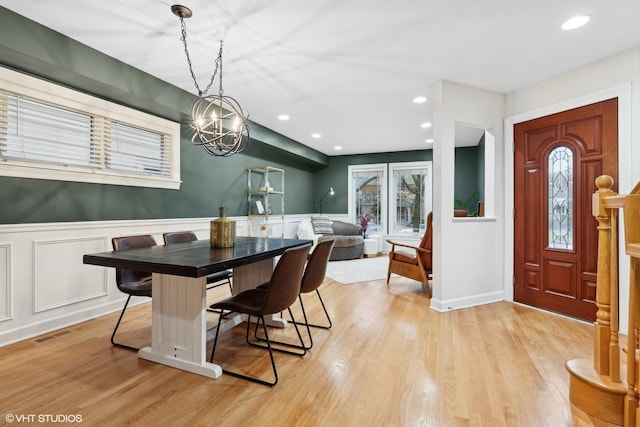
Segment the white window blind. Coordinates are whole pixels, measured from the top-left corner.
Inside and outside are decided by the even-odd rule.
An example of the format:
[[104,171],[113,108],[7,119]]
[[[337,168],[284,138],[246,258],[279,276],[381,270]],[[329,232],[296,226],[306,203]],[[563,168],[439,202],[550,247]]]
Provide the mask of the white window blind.
[[179,188],[179,124],[144,113],[0,67],[0,175],[47,179],[165,188]]
[[92,162],[91,150],[93,137],[92,132],[92,119],[90,115],[80,113],[13,95],[2,94],[5,98],[6,112],[6,124],[3,129],[5,136],[0,143],[0,154],[8,159],[18,159],[26,161],[53,163],[67,165],[91,166]]
[[163,176],[168,175],[167,152],[164,135],[118,122],[112,121],[110,125],[110,144],[106,153],[108,169],[145,174],[159,175]]

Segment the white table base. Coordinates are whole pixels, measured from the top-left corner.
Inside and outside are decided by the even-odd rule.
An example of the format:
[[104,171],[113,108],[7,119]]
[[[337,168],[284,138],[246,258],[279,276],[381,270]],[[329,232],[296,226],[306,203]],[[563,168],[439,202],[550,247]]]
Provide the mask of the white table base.
[[206,353],[206,281],[204,277],[194,278],[153,273],[152,294],[152,342],[151,347],[146,347],[137,352],[140,358],[212,378],[219,378],[222,374],[221,366],[207,362]]
[[[195,278],[153,273],[152,292],[152,342],[150,347],[141,348],[138,352],[139,358],[162,364],[212,378],[219,378],[222,374],[221,366],[207,361],[206,349],[208,337],[206,325],[206,277]],[[274,259],[268,259],[236,268],[234,268],[233,289],[235,294],[247,289],[254,288],[270,279],[273,271]],[[235,316],[224,322],[221,331],[227,330],[245,320],[247,316]],[[286,327],[287,321],[279,317],[272,316],[264,320],[271,326]]]

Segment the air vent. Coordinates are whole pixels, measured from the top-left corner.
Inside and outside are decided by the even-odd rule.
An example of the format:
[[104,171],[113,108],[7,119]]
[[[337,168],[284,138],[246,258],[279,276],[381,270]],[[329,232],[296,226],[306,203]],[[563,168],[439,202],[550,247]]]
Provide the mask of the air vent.
[[39,342],[44,342],[55,338],[61,336],[71,333],[71,331],[67,330],[63,330],[65,331],[60,331],[48,336],[38,338],[34,341]]

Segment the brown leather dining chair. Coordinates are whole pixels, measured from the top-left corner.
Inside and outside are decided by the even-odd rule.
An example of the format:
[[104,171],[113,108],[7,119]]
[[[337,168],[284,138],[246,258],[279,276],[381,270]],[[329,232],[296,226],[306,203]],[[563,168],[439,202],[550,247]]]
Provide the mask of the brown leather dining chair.
[[[257,317],[262,326],[265,335],[273,372],[274,380],[270,381],[223,369],[226,374],[268,386],[274,386],[278,381],[278,376],[273,354],[273,350],[265,324],[264,316],[288,310],[289,314],[293,319],[293,314],[290,307],[299,295],[305,262],[311,246],[310,244],[285,250],[279,260],[266,287],[261,288],[249,289],[231,297],[215,303],[211,305],[211,309],[220,310],[220,315],[209,362],[213,362],[216,349],[222,320],[224,316],[223,312],[227,310],[248,315],[246,330],[246,344],[254,345],[249,338],[250,325],[252,316]],[[301,335],[296,323],[293,323],[302,346],[304,346]]]
[[[233,293],[233,289],[231,279],[233,275],[232,270],[225,270],[223,271],[214,273],[206,277],[207,290],[209,290],[219,286],[228,285],[231,293]],[[165,245],[197,241],[198,239],[196,235],[193,231],[179,231],[177,232],[167,232],[163,234],[163,238]]]
[[[313,343],[310,327],[329,329],[332,327],[332,322],[323,300],[318,289],[325,279],[326,271],[331,252],[335,243],[335,238],[329,238],[318,243],[309,258],[305,268],[301,283],[301,288],[298,298],[302,311],[304,322],[297,322],[292,318],[292,322],[306,326],[307,331],[309,338],[309,345],[304,346],[306,350],[312,349]],[[308,320],[302,297],[303,294],[315,292],[320,302],[325,314],[327,321],[326,325],[311,324]],[[279,341],[271,340],[272,343],[299,348],[301,348],[297,345]],[[264,340],[264,338],[258,337],[258,324],[256,324],[255,334],[255,338],[259,340]],[[262,284],[261,288],[266,286]]]
[[[129,294],[111,336],[111,344],[115,346],[131,350],[138,351],[139,348],[115,342],[115,336],[128,305],[132,296],[137,296],[152,297],[152,274],[147,272],[142,272],[126,269],[116,268],[116,283],[119,290],[124,293]],[[155,239],[150,235],[138,235],[134,236],[116,237],[112,238],[112,244],[114,251],[121,251],[133,249],[149,248],[157,245]]]
[[432,272],[432,212],[429,212],[427,218],[426,231],[418,246],[414,246],[389,240],[386,241],[392,245],[389,254],[389,260],[387,276],[387,285],[388,287],[391,274],[394,273],[421,282],[428,296],[431,296],[428,280],[431,278]]

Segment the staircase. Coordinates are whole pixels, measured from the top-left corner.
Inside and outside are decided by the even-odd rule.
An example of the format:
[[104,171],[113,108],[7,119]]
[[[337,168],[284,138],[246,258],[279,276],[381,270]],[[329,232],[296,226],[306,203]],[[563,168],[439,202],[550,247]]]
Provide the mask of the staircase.
[[[638,410],[640,379],[638,358],[640,330],[640,183],[627,195],[619,195],[612,191],[613,179],[609,176],[603,175],[596,179],[597,191],[593,194],[592,211],[598,223],[598,254],[596,303],[598,308],[594,330],[594,348],[593,359],[574,359],[565,363],[570,375],[569,397],[572,404],[588,414],[608,423],[626,426],[640,426],[640,414]],[[619,301],[618,218],[620,209],[623,213],[625,234],[624,239],[625,252],[630,261],[629,306],[621,309],[629,311],[628,334],[625,347],[619,341]]]

